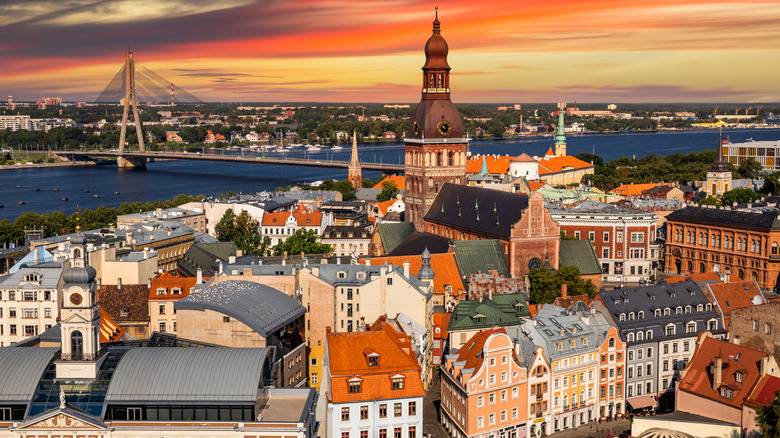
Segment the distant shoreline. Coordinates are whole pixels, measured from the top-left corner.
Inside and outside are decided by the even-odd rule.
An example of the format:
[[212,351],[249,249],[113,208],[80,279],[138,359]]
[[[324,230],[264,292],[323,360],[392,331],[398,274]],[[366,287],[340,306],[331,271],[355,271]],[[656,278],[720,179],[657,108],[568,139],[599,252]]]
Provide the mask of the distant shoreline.
[[65,167],[87,167],[96,165],[97,163],[93,162],[81,161],[74,161],[72,162],[41,163],[33,164],[28,164],[0,165],[0,171],[9,170],[21,170],[28,169],[46,167],[44,168]]

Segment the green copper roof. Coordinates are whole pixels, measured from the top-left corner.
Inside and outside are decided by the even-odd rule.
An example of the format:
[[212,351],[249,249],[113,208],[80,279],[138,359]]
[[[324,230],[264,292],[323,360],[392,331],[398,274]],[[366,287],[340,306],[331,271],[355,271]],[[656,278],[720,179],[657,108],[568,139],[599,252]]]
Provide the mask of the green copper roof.
[[483,176],[488,174],[488,170],[485,156],[483,156],[482,166],[480,174],[483,175]]
[[559,267],[574,266],[578,267],[581,275],[601,274],[602,270],[598,258],[590,241],[586,240],[560,240]]
[[530,312],[528,311],[526,298],[524,294],[518,293],[516,294],[501,294],[493,295],[492,299],[488,297],[484,297],[478,300],[461,300],[454,310],[447,330],[467,330],[497,327],[517,326],[522,323],[523,319],[530,317]]
[[379,233],[382,245],[385,251],[389,253],[393,251],[397,247],[408,237],[415,231],[414,224],[410,222],[404,222],[400,223],[381,223],[376,226]]
[[504,277],[509,277],[510,275],[506,260],[504,256],[501,244],[498,240],[492,239],[490,240],[454,241],[456,259],[460,275],[464,280],[468,281],[471,276],[479,272],[487,274],[494,270]]
[[564,126],[564,117],[565,107],[563,108],[559,108],[559,115],[557,135],[556,134],[555,140],[556,144],[565,144],[566,140]]

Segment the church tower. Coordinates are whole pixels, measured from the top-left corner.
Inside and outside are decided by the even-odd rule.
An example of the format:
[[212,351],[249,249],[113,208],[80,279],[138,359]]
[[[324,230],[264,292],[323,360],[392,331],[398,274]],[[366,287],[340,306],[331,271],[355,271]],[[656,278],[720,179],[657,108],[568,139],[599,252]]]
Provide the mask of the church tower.
[[732,174],[723,158],[723,147],[722,136],[719,140],[718,152],[716,160],[711,167],[707,174],[707,179],[705,191],[711,196],[719,196],[732,189]]
[[557,133],[555,139],[555,156],[558,157],[567,156],[566,145],[566,141],[564,119],[564,115],[566,108],[566,102],[559,102],[558,105],[559,112],[558,127]]
[[422,99],[412,114],[408,131],[411,135],[404,139],[405,145],[405,221],[413,223],[418,231],[424,231],[423,219],[441,187],[446,183],[466,184],[466,156],[468,139],[463,137],[463,124],[460,114],[450,99],[450,67],[447,62],[448,46],[441,33],[437,9],[432,34],[425,46],[426,63],[423,67]]
[[348,172],[348,179],[356,190],[362,188],[362,176],[360,163],[358,158],[357,141],[356,130],[353,133],[353,141],[351,154],[351,158],[349,163]]
[[96,298],[97,290],[95,269],[88,265],[86,238],[78,232],[71,240],[70,258],[71,266],[63,274],[63,302],[61,310],[61,354],[55,362],[57,379],[92,379],[96,378],[100,356],[100,313]]

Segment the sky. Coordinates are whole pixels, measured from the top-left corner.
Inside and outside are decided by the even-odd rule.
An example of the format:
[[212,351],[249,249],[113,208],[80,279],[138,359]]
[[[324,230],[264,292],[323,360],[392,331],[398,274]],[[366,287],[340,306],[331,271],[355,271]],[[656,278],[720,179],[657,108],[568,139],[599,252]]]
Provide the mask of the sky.
[[425,42],[431,34],[435,4],[450,51],[452,101],[459,103],[508,103],[572,101],[614,103],[631,102],[780,102],[780,2],[773,0],[481,0],[441,0],[437,2],[406,0],[37,0],[33,1],[3,0],[0,4],[0,96],[13,95],[19,101],[57,95],[68,101],[94,101],[121,68],[127,48],[134,52],[134,60],[206,102],[363,102],[408,103],[419,102]]

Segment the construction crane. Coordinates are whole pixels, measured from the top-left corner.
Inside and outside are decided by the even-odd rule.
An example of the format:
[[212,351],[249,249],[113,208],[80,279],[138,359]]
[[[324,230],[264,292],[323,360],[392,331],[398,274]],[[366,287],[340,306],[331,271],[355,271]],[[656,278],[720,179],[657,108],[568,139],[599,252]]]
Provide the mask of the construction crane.
[[756,116],[758,116],[760,112],[760,111],[763,107],[764,106],[759,106],[757,109]]
[[739,109],[740,111],[741,107],[737,107],[735,111],[735,115],[738,115],[739,113]]
[[717,116],[718,106],[716,106],[714,110],[713,118],[716,118]]
[[753,108],[752,107],[751,105],[750,107],[746,108],[746,112],[745,115],[748,116],[748,111]]

